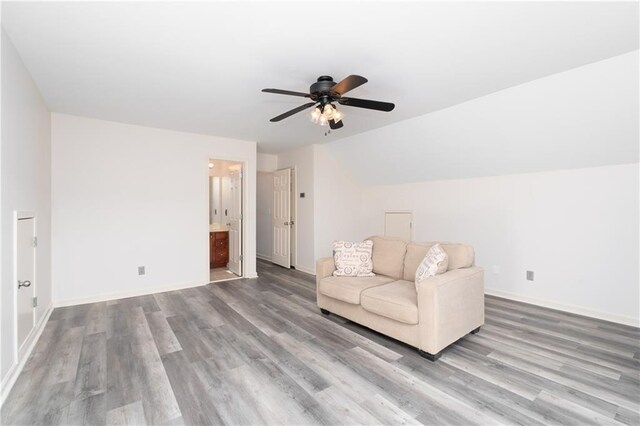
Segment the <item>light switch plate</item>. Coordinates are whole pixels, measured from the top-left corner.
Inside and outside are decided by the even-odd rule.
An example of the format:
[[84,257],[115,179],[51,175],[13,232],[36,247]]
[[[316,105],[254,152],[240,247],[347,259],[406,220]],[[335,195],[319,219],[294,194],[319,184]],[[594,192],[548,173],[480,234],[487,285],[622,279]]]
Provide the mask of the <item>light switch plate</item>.
[[145,266],[139,266],[138,269],[138,275],[145,275]]

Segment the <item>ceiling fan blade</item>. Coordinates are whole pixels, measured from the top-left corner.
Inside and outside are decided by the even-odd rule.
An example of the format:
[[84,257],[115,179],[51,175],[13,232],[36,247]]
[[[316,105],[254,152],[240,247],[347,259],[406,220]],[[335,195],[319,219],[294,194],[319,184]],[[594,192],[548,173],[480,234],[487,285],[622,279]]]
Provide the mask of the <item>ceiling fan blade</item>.
[[267,93],[272,93],[286,95],[305,97],[310,97],[310,95],[305,93],[292,91],[277,89],[270,88],[266,88],[261,91]]
[[269,121],[273,122],[277,122],[282,120],[288,117],[311,107],[315,105],[317,103],[313,102],[310,102],[293,109],[273,118]]
[[329,123],[329,127],[333,130],[342,128],[343,126],[344,125],[342,120],[336,123],[332,118],[328,123]]
[[352,98],[339,98],[337,101],[341,104],[347,106],[356,107],[375,110],[388,112],[393,110],[395,106],[393,103],[382,102],[378,101],[362,99]]
[[331,88],[331,92],[337,94],[341,96],[349,91],[354,89],[364,84],[369,80],[361,76],[357,75],[350,75],[335,85]]

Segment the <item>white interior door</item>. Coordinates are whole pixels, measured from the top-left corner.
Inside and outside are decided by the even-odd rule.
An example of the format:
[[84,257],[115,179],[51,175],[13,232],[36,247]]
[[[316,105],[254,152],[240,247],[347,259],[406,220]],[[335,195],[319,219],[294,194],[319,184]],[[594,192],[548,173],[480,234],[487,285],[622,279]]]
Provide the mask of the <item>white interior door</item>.
[[286,268],[290,268],[290,234],[291,230],[290,225],[291,217],[290,213],[291,199],[291,168],[275,171],[274,174],[273,214],[272,219],[273,237],[272,262]]
[[401,238],[406,241],[412,241],[412,212],[385,212],[385,236]]
[[239,276],[242,276],[242,260],[243,262],[242,252],[242,170],[235,170],[231,172],[229,179],[229,197],[230,203],[228,209],[229,247],[229,260],[228,267],[230,271]]
[[17,221],[17,281],[15,284],[17,288],[17,326],[18,330],[17,337],[18,351],[20,349],[35,326],[35,309],[33,305],[33,299],[35,295],[35,219],[33,218],[24,218]]

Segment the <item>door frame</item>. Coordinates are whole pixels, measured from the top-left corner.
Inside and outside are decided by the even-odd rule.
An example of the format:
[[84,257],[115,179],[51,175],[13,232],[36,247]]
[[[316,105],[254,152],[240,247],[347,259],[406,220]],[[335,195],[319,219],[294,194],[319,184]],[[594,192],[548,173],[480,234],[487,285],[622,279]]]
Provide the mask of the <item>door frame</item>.
[[[292,218],[294,220],[294,224],[291,228],[291,234],[290,238],[293,244],[290,243],[290,266],[297,270],[298,235],[297,231],[298,227],[298,211],[297,176],[297,167],[292,165],[291,182],[292,180],[291,191],[291,203],[294,207]],[[290,215],[291,213],[291,207],[290,209]]]
[[248,234],[247,229],[247,216],[248,194],[249,190],[247,174],[249,161],[245,158],[226,157],[218,154],[207,154],[202,167],[207,179],[203,179],[205,189],[204,191],[207,195],[207,199],[205,213],[206,234],[205,242],[206,264],[207,268],[205,274],[205,283],[211,283],[210,276],[209,258],[210,246],[209,236],[210,228],[210,215],[209,211],[210,207],[209,180],[209,169],[208,165],[210,160],[219,160],[240,163],[242,168],[242,197],[241,201],[242,205],[241,209],[242,221],[241,255],[243,258],[240,270],[241,274],[240,277],[231,278],[227,281],[246,277],[246,262],[247,258],[246,253],[248,240],[247,239]]
[[[18,320],[17,316],[18,312],[18,292],[16,286],[18,279],[18,220],[33,219],[33,229],[34,237],[37,237],[38,221],[35,211],[24,211],[16,210],[13,216],[13,254],[13,275],[12,286],[13,290],[14,328],[14,354],[16,360],[21,360],[20,352],[27,348],[25,346],[31,339],[34,332],[37,328],[37,310],[34,306],[32,310],[33,316],[33,327],[25,339],[22,347],[19,347],[18,340]],[[31,297],[37,297],[37,286],[38,281],[37,272],[37,247],[33,247],[33,256],[34,261],[33,270],[32,294],[36,295]]]

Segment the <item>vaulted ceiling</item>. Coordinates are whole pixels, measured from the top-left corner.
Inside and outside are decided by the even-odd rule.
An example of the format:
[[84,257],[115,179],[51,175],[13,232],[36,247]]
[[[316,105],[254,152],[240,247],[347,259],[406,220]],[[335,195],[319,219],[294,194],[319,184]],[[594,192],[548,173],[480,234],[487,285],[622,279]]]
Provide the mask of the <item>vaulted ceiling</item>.
[[[257,141],[261,152],[277,152],[296,146],[339,139],[444,108],[532,80],[638,49],[638,3],[630,2],[280,2],[2,2],[2,23],[52,111],[122,122]],[[396,110],[386,113],[343,107],[345,127],[325,136],[325,128],[312,124],[303,112],[279,123],[269,123],[270,118],[304,103],[305,99],[261,93],[266,86],[305,92],[318,76],[327,74],[338,80],[352,73],[366,76],[370,82],[349,94],[355,97],[395,102]]]

